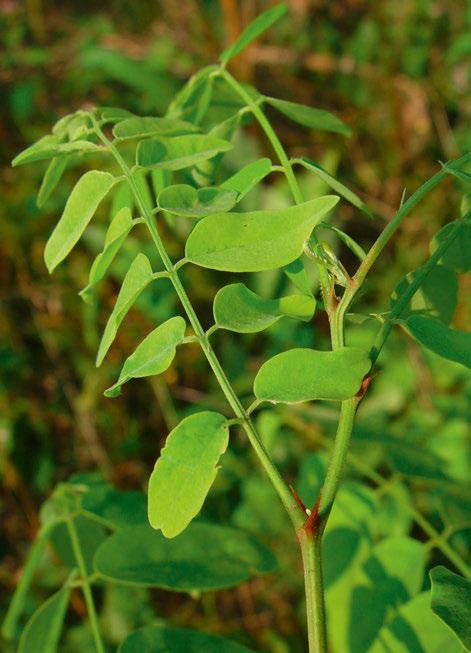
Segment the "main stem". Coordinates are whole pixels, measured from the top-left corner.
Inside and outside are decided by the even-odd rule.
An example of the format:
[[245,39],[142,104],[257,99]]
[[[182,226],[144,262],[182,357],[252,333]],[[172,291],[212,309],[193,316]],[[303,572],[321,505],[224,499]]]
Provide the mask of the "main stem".
[[234,390],[221,365],[198,318],[191,302],[182,284],[177,271],[169,257],[158,232],[153,214],[148,208],[133,177],[131,171],[115,146],[105,135],[92,116],[96,133],[112,154],[124,173],[134,196],[137,205],[145,221],[160,258],[166,270],[204,353],[228,402],[237,418],[241,420],[242,425],[253,448],[279,496],[293,524],[297,529],[303,522],[305,516],[279,471],[271,459],[260,438],[251,419]]
[[78,565],[81,577],[82,589],[88,614],[97,653],[105,653],[104,645],[101,638],[96,610],[92,593],[88,580],[88,576],[85,561],[83,556],[77,530],[73,518],[69,517],[66,522],[72,545],[72,548]]

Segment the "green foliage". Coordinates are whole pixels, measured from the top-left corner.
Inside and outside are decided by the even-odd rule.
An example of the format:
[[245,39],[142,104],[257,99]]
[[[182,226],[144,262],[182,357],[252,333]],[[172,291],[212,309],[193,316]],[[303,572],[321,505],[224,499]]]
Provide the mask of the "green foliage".
[[209,653],[250,653],[249,649],[225,638],[183,629],[157,628],[148,627],[131,634],[120,646],[119,653],[163,653],[170,650],[176,653],[180,652],[197,653],[203,650]]
[[227,448],[229,440],[229,430],[224,416],[214,412],[205,411],[186,417],[169,435],[159,457],[149,480],[148,497],[148,512],[150,525],[156,529],[160,529],[165,537],[171,538],[179,535],[199,512],[218,472],[217,463]]
[[55,653],[58,649],[58,643],[62,629],[65,615],[70,597],[70,588],[64,587],[54,594],[44,603],[39,608],[32,616],[26,625],[22,633],[19,644],[18,653],[27,653],[34,650],[38,653]]
[[279,99],[268,97],[264,99],[268,104],[295,122],[305,127],[317,130],[337,132],[343,135],[349,136],[351,132],[350,128],[339,119],[330,113],[326,111]]
[[456,635],[467,651],[471,649],[471,633],[469,627],[471,616],[471,582],[452,572],[450,572],[445,566],[434,567],[430,573],[430,578],[432,583],[431,598],[431,605],[433,610],[449,627]]
[[471,369],[471,333],[455,329],[451,329],[435,318],[418,315],[413,315],[406,320],[405,324],[406,328],[418,342],[443,358],[457,362]]
[[174,137],[163,139],[152,139],[141,141],[138,145],[136,153],[136,165],[146,168],[172,170],[181,170],[212,158],[219,153],[231,149],[231,143],[220,138],[200,134]]
[[223,212],[231,210],[235,205],[237,201],[237,195],[234,191],[215,188],[202,188],[196,189],[191,186],[183,184],[168,186],[161,191],[158,197],[158,202],[160,208],[174,214],[189,217],[202,217],[209,214]]

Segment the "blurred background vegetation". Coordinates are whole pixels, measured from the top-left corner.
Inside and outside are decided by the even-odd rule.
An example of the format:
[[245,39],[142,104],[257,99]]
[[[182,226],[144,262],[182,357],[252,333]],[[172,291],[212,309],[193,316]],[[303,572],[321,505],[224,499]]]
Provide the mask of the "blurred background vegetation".
[[[40,211],[34,201],[44,168],[41,164],[13,170],[8,164],[16,153],[44,134],[61,115],[97,104],[123,107],[141,115],[162,114],[176,90],[201,66],[210,63],[256,14],[272,4],[267,0],[159,0],[45,3],[40,0],[0,0],[1,175],[0,456],[1,505],[0,583],[3,609],[18,579],[27,549],[37,529],[39,507],[55,485],[77,471],[99,471],[121,489],[143,489],[167,432],[196,405],[228,410],[197,348],[181,348],[173,368],[163,376],[129,384],[120,400],[105,400],[102,391],[113,382],[124,358],[151,327],[180,309],[166,284],[153,286],[130,313],[106,363],[98,370],[93,367],[97,343],[125,270],[140,244],[131,238],[90,306],[76,295],[87,283],[90,260],[99,249],[108,217],[105,210],[80,245],[51,278],[42,261],[44,244],[84,163],[75,159],[56,193]],[[471,4],[458,0],[289,0],[291,14],[232,64],[234,73],[267,94],[333,111],[353,128],[352,138],[306,132],[273,113],[274,125],[291,154],[305,155],[323,164],[365,200],[376,216],[373,222],[344,202],[335,216],[336,223],[367,247],[398,208],[404,189],[409,194],[438,169],[439,163],[471,149]],[[335,514],[330,546],[337,554],[326,570],[331,602],[348,611],[357,568],[369,553],[359,543],[407,532],[426,544],[429,564],[447,560],[413,518],[416,510],[465,557],[471,534],[469,521],[471,498],[465,483],[470,471],[471,376],[468,370],[428,355],[399,333],[392,338],[381,359],[383,369],[362,407],[353,443],[354,458]],[[201,600],[159,591],[134,590],[115,588],[102,596],[103,621],[112,641],[119,641],[129,630],[156,617],[229,635],[260,649],[282,653],[303,650],[302,588],[297,549],[283,514],[242,436],[235,437],[203,513],[207,518],[237,525],[260,535],[279,556],[282,572],[276,577],[258,578],[233,590],[204,595]],[[308,503],[315,497],[337,413],[330,405],[315,405],[258,413],[257,422],[274,458]],[[451,177],[428,197],[409,218],[374,270],[357,312],[386,312],[389,296],[400,277],[426,260],[429,240],[444,223],[459,216],[460,194]],[[290,346],[310,346],[327,338],[327,324],[321,315],[313,326],[284,320],[263,334],[244,337],[220,331],[214,343],[234,384],[243,397],[249,395],[254,372],[263,359]],[[197,268],[183,272],[205,325],[211,325],[211,298],[230,277]],[[224,164],[227,175],[258,155],[273,155],[255,126],[249,124]],[[245,208],[283,206],[290,197],[281,179],[275,176],[246,199]],[[76,593],[63,653],[82,650],[89,633],[80,624],[86,608]],[[29,612],[54,588],[60,562],[53,552],[40,571],[35,595],[30,598]],[[471,321],[470,274],[460,277],[460,301],[454,325],[467,330]],[[280,274],[263,273],[250,280],[251,287],[268,296],[284,288]],[[350,342],[368,342],[377,325],[373,320],[350,327]],[[179,253],[181,233],[166,230],[170,250]],[[307,194],[325,190],[311,177],[301,177]],[[351,636],[347,621],[337,639],[338,652]],[[340,247],[348,268],[354,263]]]

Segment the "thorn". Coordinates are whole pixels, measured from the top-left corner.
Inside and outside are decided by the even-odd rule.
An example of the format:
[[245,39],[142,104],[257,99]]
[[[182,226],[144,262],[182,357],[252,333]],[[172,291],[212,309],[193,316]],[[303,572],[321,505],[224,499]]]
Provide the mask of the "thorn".
[[293,485],[289,484],[289,487],[296,501],[296,502],[303,511],[307,514],[309,514],[308,513],[307,509],[299,495]]
[[319,508],[321,496],[320,498],[320,494],[311,512],[306,511],[308,517],[303,527],[308,537],[313,537],[317,529],[319,521]]

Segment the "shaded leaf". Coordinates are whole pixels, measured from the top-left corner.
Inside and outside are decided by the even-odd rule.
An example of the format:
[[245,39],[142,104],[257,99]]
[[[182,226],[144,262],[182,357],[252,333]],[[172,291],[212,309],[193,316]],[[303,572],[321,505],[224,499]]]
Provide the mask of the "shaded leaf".
[[90,270],[88,285],[79,293],[85,301],[89,301],[92,289],[105,275],[114,258],[124,242],[133,225],[130,209],[124,206],[115,216],[112,220],[108,228],[105,238],[103,250],[97,256],[94,261]]
[[110,528],[118,529],[135,524],[145,524],[147,520],[146,498],[144,493],[135,491],[118,491],[108,486],[98,486],[89,490],[83,497],[81,507],[86,517],[88,512],[97,517]]
[[217,464],[221,455],[225,452],[229,439],[229,431],[226,418],[219,413],[204,411],[186,417],[169,434],[149,480],[148,497],[148,515],[151,526],[156,529],[160,529],[165,537],[172,538],[180,534],[200,511],[207,495],[216,477],[218,469]]
[[[436,265],[429,272],[412,298],[400,314],[401,319],[407,319],[411,314],[425,313],[430,317],[437,318],[448,325],[455,314],[458,295],[458,285],[456,275],[453,271],[442,265]],[[390,308],[393,310],[401,296],[407,292],[417,275],[421,273],[421,267],[403,278],[396,287],[391,297]]]
[[333,190],[356,207],[371,217],[373,216],[370,210],[362,200],[352,191],[334,177],[322,167],[307,157],[301,157],[303,158],[293,160],[303,165],[306,169],[310,170],[321,179]]
[[277,563],[270,551],[248,535],[238,530],[207,523],[196,522],[189,525],[183,533],[171,540],[166,539],[160,531],[153,530],[150,526],[135,526],[123,529],[112,535],[102,544],[95,557],[95,569],[102,577],[119,582],[158,587],[176,591],[206,590],[217,589],[234,586],[256,574],[274,571]]
[[43,177],[41,185],[38,193],[37,202],[38,209],[43,207],[43,206],[49,198],[59,182],[66,167],[67,163],[67,157],[59,157],[57,158],[53,158],[49,164]]
[[230,47],[223,51],[219,58],[222,63],[226,64],[249,45],[253,41],[257,38],[272,25],[282,16],[286,13],[288,6],[283,2],[269,9],[262,13],[249,24],[235,42]]
[[32,616],[26,625],[23,631],[19,642],[18,653],[56,653],[70,596],[70,589],[64,587],[46,600],[36,611]]
[[227,285],[219,290],[215,297],[213,308],[215,322],[219,327],[241,333],[254,333],[266,329],[284,316],[307,321],[311,319],[315,311],[316,301],[312,296],[298,295],[293,295],[276,299],[265,299],[250,290],[242,283]]
[[443,358],[460,363],[466,367],[471,368],[471,333],[449,328],[440,321],[434,318],[420,315],[413,315],[405,321],[405,325],[408,332],[421,344]]
[[233,175],[220,184],[220,188],[235,191],[238,195],[237,201],[239,201],[263,179],[271,172],[272,163],[270,159],[266,158],[262,158],[246,165]]
[[117,123],[113,129],[113,135],[116,140],[123,140],[133,138],[142,138],[150,136],[174,136],[191,133],[199,130],[194,124],[170,117],[130,117]]
[[228,211],[233,208],[237,201],[237,193],[233,191],[212,187],[195,189],[194,187],[184,184],[176,184],[163,189],[158,196],[158,201],[160,208],[175,214],[190,217],[202,217],[206,215],[218,212]]
[[168,138],[144,140],[139,143],[137,148],[136,163],[140,166],[152,168],[161,168],[171,170],[180,170],[194,165],[199,162],[212,158],[219,153],[224,152],[232,148],[232,144],[225,140],[207,135],[198,134]]
[[347,136],[351,136],[351,129],[338,118],[328,111],[270,97],[265,97],[265,102],[293,121],[306,127],[318,130],[336,132]]
[[299,257],[291,263],[283,267],[283,271],[293,285],[306,295],[312,295],[312,285],[310,281],[303,261],[301,257]]
[[68,199],[61,217],[50,237],[46,245],[44,255],[45,262],[49,272],[53,271],[56,266],[67,256],[79,239],[95,213],[98,206],[116,182],[116,178],[110,173],[92,170],[85,173],[75,185]]
[[232,214],[226,213],[217,214],[204,218],[195,226],[186,243],[186,257],[192,262],[203,267],[234,272],[260,271],[280,267],[293,261],[302,253],[304,242],[309,236],[313,228],[338,202],[338,196],[325,196],[298,205],[283,209]]
[[369,370],[371,365],[367,352],[353,347],[344,347],[334,351],[319,351],[311,349],[293,349],[274,356],[262,365],[255,379],[254,386],[255,395],[258,399],[275,402],[295,403],[317,399],[342,400],[352,397],[359,391],[363,379]]
[[178,628],[162,628],[150,626],[139,630],[129,635],[120,647],[118,653],[166,653],[170,652],[175,653],[219,653],[253,653],[244,646],[225,638],[191,630]]
[[132,355],[126,359],[117,382],[103,393],[108,397],[115,397],[120,394],[122,385],[131,379],[157,375],[168,369],[175,355],[176,346],[182,342],[186,326],[185,320],[179,315],[168,320],[149,333],[138,346]]
[[99,346],[96,363],[98,367],[102,362],[115,337],[120,324],[140,294],[148,284],[152,281],[153,275],[152,269],[148,258],[140,252],[135,258],[125,276],[113,310],[108,320]]
[[431,570],[430,577],[432,585],[431,592],[431,606],[436,615],[450,628],[468,652],[471,648],[471,581],[450,571],[445,567],[440,565]]
[[15,157],[12,162],[13,167],[51,158],[63,155],[68,155],[76,153],[101,150],[102,147],[89,141],[79,140],[72,142],[60,143],[56,137],[48,135],[44,137],[39,141],[26,149]]
[[[471,220],[460,219],[460,230],[458,235],[448,247],[440,260],[441,264],[458,273],[464,273],[471,270]],[[446,240],[450,232],[454,230],[457,220],[446,225],[436,234],[431,243],[431,254]]]

